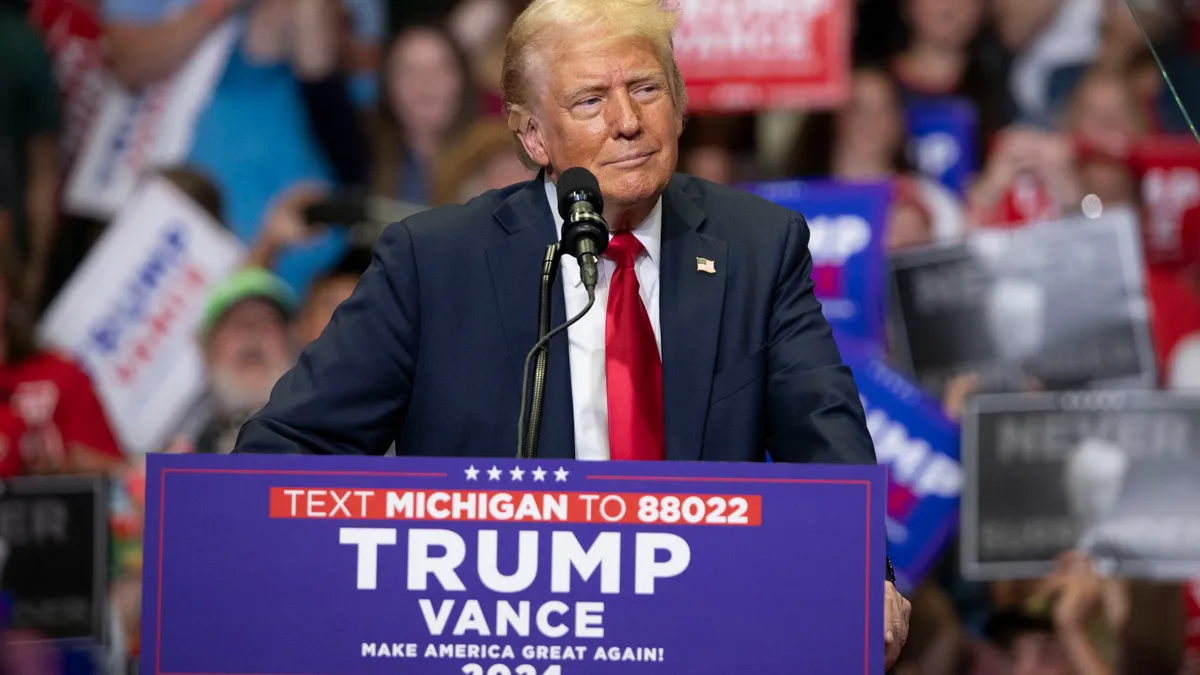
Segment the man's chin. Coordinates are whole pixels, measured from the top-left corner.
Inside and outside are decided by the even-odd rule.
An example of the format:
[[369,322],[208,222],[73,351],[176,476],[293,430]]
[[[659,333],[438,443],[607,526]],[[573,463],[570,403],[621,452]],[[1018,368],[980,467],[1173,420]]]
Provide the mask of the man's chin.
[[646,166],[635,170],[623,170],[607,167],[598,177],[603,191],[606,205],[626,207],[646,202],[659,197],[669,181],[670,173],[657,168],[648,171]]
[[273,388],[281,373],[268,372],[260,373],[222,373],[210,374],[209,385],[216,407],[226,414],[254,413],[268,402]]

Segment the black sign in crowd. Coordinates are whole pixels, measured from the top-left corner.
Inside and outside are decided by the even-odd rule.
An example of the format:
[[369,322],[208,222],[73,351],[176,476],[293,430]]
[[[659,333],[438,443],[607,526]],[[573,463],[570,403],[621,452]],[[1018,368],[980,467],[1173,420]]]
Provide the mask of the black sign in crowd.
[[892,259],[892,335],[896,359],[929,391],[940,394],[954,378],[970,373],[981,377],[981,394],[970,399],[962,420],[963,488],[960,553],[964,576],[975,579],[1036,578],[1051,573],[1061,552],[1083,549],[1111,572],[1130,578],[1186,579],[1200,572],[1200,397],[1159,392],[1146,305],[1136,216],[1132,211],[1115,210],[1098,219],[1083,218],[973,235],[962,243],[904,253]]
[[108,565],[108,493],[105,479],[85,477],[21,477],[0,484],[0,589],[4,594],[9,623],[15,630],[29,630],[52,640],[89,640],[102,644],[105,632]]
[[893,336],[896,356],[924,388],[938,395],[954,377],[970,372],[981,375],[985,390],[1008,391],[1036,388],[1048,390],[1127,386],[1154,387],[1156,379],[1136,221],[1132,212],[1116,211],[1095,221],[1087,218],[1029,226],[1018,230],[980,233],[958,244],[915,251],[893,257]]
[[1037,577],[1051,572],[1058,553],[1081,548],[1122,577],[1171,579],[1186,578],[1200,571],[1200,451],[1200,397],[1157,392],[1107,391],[1103,392],[990,395],[972,400],[963,427],[964,480],[975,488],[963,494],[962,552],[964,572],[978,578]]

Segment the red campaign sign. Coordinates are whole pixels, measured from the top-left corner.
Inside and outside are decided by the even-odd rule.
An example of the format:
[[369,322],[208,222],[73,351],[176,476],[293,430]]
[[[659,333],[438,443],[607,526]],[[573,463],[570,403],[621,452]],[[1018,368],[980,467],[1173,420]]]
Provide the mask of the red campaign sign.
[[1195,240],[1200,217],[1200,147],[1191,136],[1161,136],[1151,138],[1134,149],[1130,157],[1130,165],[1140,183],[1144,206],[1143,235],[1146,256],[1150,265],[1193,263],[1200,254]]
[[29,21],[41,31],[54,61],[57,77],[65,98],[67,124],[63,146],[69,158],[74,156],[96,113],[105,82],[104,75],[104,54],[101,40],[103,31],[95,3],[84,0],[33,0],[30,5]]
[[1182,341],[1200,330],[1200,299],[1186,271],[1152,264],[1146,271],[1146,294],[1153,310],[1150,315],[1152,332],[1160,367],[1160,373],[1164,385],[1168,384],[1175,350]]
[[744,112],[775,108],[824,108],[840,106],[849,96],[851,3],[840,0],[679,0],[680,24],[674,39],[675,56],[687,82],[691,110],[697,112]]

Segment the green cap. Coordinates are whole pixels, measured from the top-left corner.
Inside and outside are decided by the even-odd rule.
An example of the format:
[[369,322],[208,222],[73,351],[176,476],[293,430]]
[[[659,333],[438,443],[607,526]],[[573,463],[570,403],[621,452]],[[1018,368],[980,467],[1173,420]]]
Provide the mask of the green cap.
[[258,267],[247,267],[238,271],[215,287],[210,294],[199,328],[200,335],[207,335],[223,315],[240,302],[251,299],[263,299],[274,303],[289,317],[294,313],[297,303],[295,294],[289,285],[273,273]]

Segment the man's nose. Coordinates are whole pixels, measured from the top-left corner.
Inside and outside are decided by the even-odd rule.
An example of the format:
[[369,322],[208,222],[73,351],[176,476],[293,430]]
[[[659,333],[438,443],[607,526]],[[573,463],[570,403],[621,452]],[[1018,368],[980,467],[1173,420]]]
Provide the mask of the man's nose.
[[630,95],[627,89],[622,88],[615,90],[611,97],[607,112],[614,137],[619,138],[629,138],[637,136],[641,131],[640,111]]

